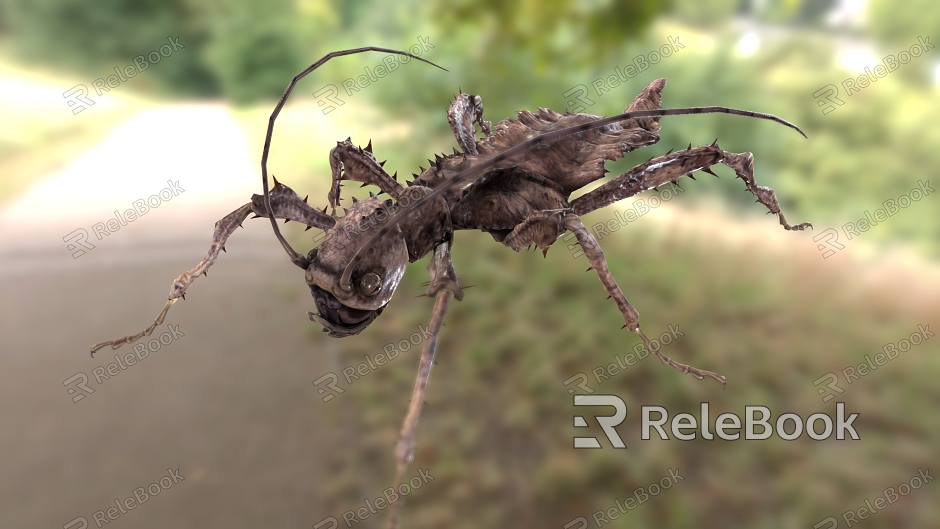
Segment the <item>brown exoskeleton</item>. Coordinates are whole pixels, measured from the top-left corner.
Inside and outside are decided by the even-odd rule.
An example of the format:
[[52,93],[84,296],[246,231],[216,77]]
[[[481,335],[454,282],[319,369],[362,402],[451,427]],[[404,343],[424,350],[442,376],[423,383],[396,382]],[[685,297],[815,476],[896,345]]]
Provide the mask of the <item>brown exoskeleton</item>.
[[[151,326],[138,334],[94,345],[92,353],[109,344],[114,349],[150,334],[161,323],[172,304],[214,263],[229,237],[251,213],[270,219],[275,235],[292,259],[304,272],[318,311],[308,315],[335,338],[359,334],[386,308],[402,278],[406,266],[433,252],[428,268],[431,277],[426,294],[435,301],[413,393],[396,450],[398,484],[412,458],[416,426],[446,309],[452,298],[463,299],[450,256],[454,231],[472,229],[488,232],[497,241],[517,251],[534,245],[544,252],[567,231],[572,231],[596,274],[624,317],[625,323],[662,362],[701,380],[707,377],[726,383],[724,376],[673,361],[661,353],[640,330],[638,314],[616,284],[597,241],[582,224],[579,216],[701,170],[714,175],[709,167],[719,162],[732,168],[753,195],[773,213],[787,230],[803,230],[811,224],[787,224],[773,190],[755,183],[752,153],[727,153],[714,144],[671,152],[641,164],[570,202],[570,194],[605,176],[604,163],[631,151],[658,142],[661,116],[718,112],[772,120],[802,132],[798,127],[771,115],[719,107],[706,107],[664,110],[660,107],[665,78],[653,81],[617,116],[606,118],[580,113],[558,113],[541,107],[534,113],[520,110],[518,119],[501,120],[494,128],[483,117],[482,98],[461,92],[450,106],[447,117],[461,151],[439,156],[404,187],[373,157],[371,141],[365,149],[354,146],[348,138],[331,150],[332,186],[328,196],[331,214],[312,208],[290,188],[277,182],[269,191],[266,165],[275,120],[296,82],[332,57],[367,51],[394,53],[433,63],[401,51],[372,47],[330,53],[294,77],[269,119],[261,166],[263,193],[217,222],[209,252],[196,267],[183,273],[173,282],[166,305]],[[291,220],[327,231],[322,243],[304,256],[296,252],[281,235],[275,219]],[[343,179],[376,186],[391,199],[354,200],[343,216],[336,215]],[[397,524],[397,503],[388,519],[390,528]],[[477,141],[475,125],[479,125],[485,137]]]

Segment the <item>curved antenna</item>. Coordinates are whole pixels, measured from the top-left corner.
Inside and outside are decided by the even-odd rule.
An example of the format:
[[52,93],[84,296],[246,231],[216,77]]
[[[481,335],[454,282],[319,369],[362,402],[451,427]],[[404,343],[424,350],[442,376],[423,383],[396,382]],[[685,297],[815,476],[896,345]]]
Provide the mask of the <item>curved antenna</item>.
[[353,271],[368,249],[390,231],[406,216],[452,187],[461,183],[491,167],[536,145],[572,134],[594,129],[625,120],[636,118],[691,114],[720,113],[738,115],[770,120],[784,125],[797,131],[806,139],[805,133],[797,126],[780,118],[770,114],[713,106],[672,109],[658,109],[627,112],[616,116],[600,119],[536,136],[518,144],[491,158],[461,172],[437,187],[433,191],[402,210],[392,217],[362,246],[358,250],[346,267],[340,281],[340,287],[345,291],[351,291],[350,279]]
[[[333,57],[355,54],[370,51],[376,51],[407,56],[421,61],[446,71],[446,69],[427,60],[407,52],[379,47],[370,46],[333,52],[329,53],[306,69],[294,76],[273,111],[269,119],[261,161],[262,179],[264,204],[267,211],[272,212],[269,190],[266,165],[273,133],[273,126],[278,115],[297,82]],[[296,252],[284,238],[280,231],[274,215],[270,213],[269,217],[276,237],[289,256],[294,264],[306,270],[309,263],[305,257]]]

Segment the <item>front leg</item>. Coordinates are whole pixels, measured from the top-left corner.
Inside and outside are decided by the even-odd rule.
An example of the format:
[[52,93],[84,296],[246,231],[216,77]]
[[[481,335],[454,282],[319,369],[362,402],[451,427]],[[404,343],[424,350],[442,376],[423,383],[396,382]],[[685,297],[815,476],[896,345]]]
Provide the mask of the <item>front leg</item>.
[[[436,298],[428,329],[430,336],[425,342],[420,359],[415,385],[409,407],[404,421],[395,453],[397,461],[395,487],[399,486],[403,481],[408,465],[413,459],[416,429],[426,389],[436,353],[438,339],[449,303],[454,297],[462,301],[463,295],[457,282],[450,254],[450,242],[444,242],[437,246],[428,265],[431,281],[426,295]],[[397,527],[399,509],[403,499],[392,505],[387,524],[387,529],[393,529]]]
[[[225,245],[229,238],[242,224],[252,212],[258,217],[269,217],[262,195],[255,194],[251,197],[251,201],[227,215],[215,223],[211,245],[205,256],[195,267],[180,274],[172,283],[167,302],[152,324],[137,334],[99,343],[92,347],[91,354],[106,346],[116,349],[125,344],[133,343],[142,337],[151,335],[157,326],[161,325],[173,304],[180,298],[185,299],[186,290],[202,275],[206,275],[209,268],[215,263],[221,252],[225,252]],[[335,225],[335,220],[318,210],[307,205],[306,199],[302,199],[288,186],[278,183],[275,179],[276,184],[270,195],[271,203],[275,218],[297,221],[313,227],[328,229]]]
[[365,149],[353,145],[348,137],[344,142],[337,142],[337,146],[331,150],[329,156],[332,173],[332,184],[328,199],[334,216],[340,201],[340,185],[342,180],[349,180],[362,182],[363,186],[371,184],[376,186],[397,200],[404,188],[394,177],[387,174],[382,167],[385,162],[378,162],[372,152],[371,140]]
[[623,315],[625,319],[624,327],[638,334],[641,338],[650,352],[654,354],[666,365],[670,365],[682,372],[691,374],[699,380],[710,377],[726,385],[725,377],[710,371],[701,370],[684,364],[678,363],[661,353],[650,341],[640,329],[638,313],[623,294],[616,283],[608,267],[602,250],[596,240],[584,226],[579,217],[573,213],[568,213],[564,218],[564,224],[567,229],[573,232],[597,275]]

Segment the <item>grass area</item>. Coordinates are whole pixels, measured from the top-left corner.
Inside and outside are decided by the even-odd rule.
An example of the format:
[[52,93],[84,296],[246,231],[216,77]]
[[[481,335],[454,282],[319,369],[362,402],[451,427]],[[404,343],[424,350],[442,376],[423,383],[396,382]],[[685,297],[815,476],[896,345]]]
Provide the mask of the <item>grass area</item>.
[[[788,233],[760,211],[752,215],[730,214],[708,201],[676,203],[601,240],[616,278],[642,316],[643,328],[654,338],[673,326],[685,334],[663,350],[675,359],[728,376],[728,390],[709,380],[701,382],[648,359],[599,383],[594,374],[635,349],[640,339],[621,328],[621,317],[583,258],[573,259],[560,241],[544,260],[537,252],[516,254],[478,232],[458,232],[453,254],[462,283],[480,285],[451,306],[419,429],[413,476],[421,466],[436,478],[407,499],[403,523],[410,527],[559,527],[579,516],[590,518],[678,468],[685,480],[609,524],[613,528],[693,528],[706,518],[712,526],[734,528],[807,527],[830,515],[836,517],[918,474],[918,468],[936,466],[935,443],[940,425],[926,420],[940,396],[933,381],[940,373],[940,344],[935,337],[849,385],[840,373],[844,394],[824,404],[813,382],[828,373],[856,366],[925,325],[940,329],[940,272],[912,255],[871,251],[864,240],[831,259],[822,259],[812,240],[813,232]],[[341,513],[392,484],[394,446],[411,390],[420,347],[411,347],[388,365],[349,384],[337,371],[344,393],[329,403],[347,449],[323,456],[331,461],[331,501]],[[638,430],[640,405],[663,405],[672,413],[698,413],[700,402],[710,402],[712,417],[728,411],[743,415],[746,405],[766,405],[775,413],[834,413],[840,400],[854,414],[861,440],[795,441],[642,441]],[[361,145],[372,139],[379,159],[389,156],[391,171],[416,163],[407,133],[383,135],[381,121],[365,110],[353,120],[324,119],[315,106],[301,103],[287,108],[276,130],[271,170],[322,205],[329,182],[328,151],[334,141],[350,136]],[[422,296],[426,260],[411,266],[390,308],[364,334],[338,342],[339,367],[354,366],[409,337],[427,323],[431,302]],[[573,406],[563,381],[584,372],[595,392],[624,397],[631,413],[619,430],[628,450],[573,451],[571,447]],[[872,519],[871,527],[923,527],[940,517],[926,489]],[[259,155],[269,106],[242,113]],[[610,209],[586,217],[587,226],[615,218]],[[685,188],[699,192],[705,182],[683,182]],[[368,191],[344,187],[344,197]],[[741,195],[740,182],[722,178]],[[425,154],[447,146],[421,146]],[[323,337],[312,325],[312,341]],[[792,220],[818,220],[794,214]]]
[[[462,283],[478,285],[448,315],[419,428],[414,468],[429,468],[436,481],[407,498],[403,523],[410,527],[559,527],[579,516],[605,510],[678,468],[685,480],[608,525],[613,528],[691,528],[700,526],[737,528],[808,527],[829,515],[836,517],[918,474],[918,467],[935,467],[940,423],[928,419],[940,398],[935,380],[940,374],[940,341],[934,337],[850,385],[839,379],[845,393],[824,404],[813,382],[823,375],[856,365],[924,325],[940,329],[940,277],[935,268],[898,261],[862,262],[847,256],[823,261],[805,234],[786,233],[767,217],[755,221],[697,212],[664,216],[661,223],[646,219],[601,240],[616,279],[641,315],[642,327],[653,337],[676,325],[684,335],[663,349],[675,359],[728,376],[728,390],[711,380],[700,382],[648,358],[599,384],[591,372],[634,350],[640,339],[620,327],[623,320],[583,258],[573,259],[563,244],[556,244],[545,259],[537,252],[515,254],[479,233],[459,232],[455,240],[455,264]],[[414,347],[384,368],[342,387],[349,391],[328,404],[350,443],[344,454],[323,454],[334,462],[336,504],[344,510],[361,504],[362,497],[391,485],[394,445],[411,390],[419,351]],[[767,405],[774,414],[834,412],[840,400],[854,413],[861,440],[671,441],[640,441],[639,406],[653,404],[698,415],[700,402],[710,402],[712,418],[728,410],[743,415],[745,405]],[[391,306],[365,334],[340,342],[340,366],[356,365],[425,325],[432,301],[418,295],[427,276],[422,263],[410,268]],[[630,409],[626,423],[617,428],[629,449],[572,450],[574,408],[562,382],[582,371],[597,394],[621,395]],[[940,518],[934,491],[922,489],[872,519],[869,527],[925,527]],[[587,224],[614,218],[610,210],[589,215]]]

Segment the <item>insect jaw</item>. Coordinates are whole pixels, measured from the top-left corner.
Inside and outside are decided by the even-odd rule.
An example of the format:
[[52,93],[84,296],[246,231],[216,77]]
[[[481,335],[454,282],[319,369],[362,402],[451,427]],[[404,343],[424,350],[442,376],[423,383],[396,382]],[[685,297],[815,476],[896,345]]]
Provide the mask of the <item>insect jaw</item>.
[[323,332],[328,332],[330,337],[344,337],[358,334],[371,324],[382,312],[385,306],[372,310],[353,309],[343,304],[327,291],[315,285],[310,285],[311,292],[314,298],[318,312],[308,312],[309,319],[323,325]]
[[308,316],[311,321],[315,321],[323,326],[323,332],[329,332],[328,336],[338,338],[356,335],[363,331],[382,312],[381,308],[366,320],[354,326],[337,326],[322,318],[320,314],[314,313],[308,311]]

